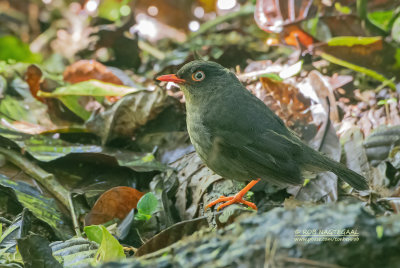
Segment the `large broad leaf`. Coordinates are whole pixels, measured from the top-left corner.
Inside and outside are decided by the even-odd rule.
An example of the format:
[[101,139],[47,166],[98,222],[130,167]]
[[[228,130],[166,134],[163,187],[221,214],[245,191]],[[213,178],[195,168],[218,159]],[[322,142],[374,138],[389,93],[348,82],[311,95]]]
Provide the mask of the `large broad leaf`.
[[1,117],[4,117],[8,119],[19,121],[23,121],[35,124],[40,124],[44,126],[54,126],[51,122],[48,114],[46,105],[32,98],[28,99],[20,99],[8,95],[0,101],[0,109]]
[[53,92],[49,92],[39,91],[37,95],[44,98],[57,98],[67,107],[73,112],[80,117],[85,120],[89,119],[91,112],[86,109],[80,102],[81,96],[91,96],[101,101],[102,97],[110,96],[121,97],[131,93],[136,92],[143,90],[138,88],[132,87],[123,86],[110,83],[103,82],[98,80],[89,80],[61,87],[56,88]]
[[78,157],[83,154],[85,159],[81,158],[81,161],[94,162],[106,162],[110,165],[119,165],[128,167],[139,172],[156,170],[163,171],[167,169],[167,166],[162,164],[156,160],[152,154],[139,153],[126,150],[103,147],[96,145],[88,145],[77,143],[71,143],[60,139],[56,139],[43,135],[30,135],[9,131],[0,131],[0,146],[4,147],[9,146],[20,149],[28,153],[39,161],[46,162],[53,161],[67,156],[71,158]]
[[26,183],[22,182],[15,182],[0,174],[0,186],[3,191],[11,188],[15,194],[19,202],[23,207],[27,208],[32,212],[34,216],[48,224],[53,230],[57,236],[63,239],[66,239],[72,236],[72,231],[71,227],[67,222],[65,217],[60,210],[59,210],[55,201],[53,198],[44,197],[43,194],[36,189]]
[[47,97],[74,96],[96,96],[100,97],[105,96],[123,96],[135,92],[141,91],[142,89],[118,85],[110,83],[103,82],[98,80],[89,80],[57,88],[57,89],[52,92],[40,92],[38,96]]
[[145,124],[150,120],[155,118],[167,104],[167,96],[164,90],[158,88],[153,91],[139,91],[126,96],[125,96],[117,102],[109,109],[94,116],[87,122],[87,126],[90,131],[100,136],[103,143],[105,143],[117,137],[133,137],[137,129]]
[[104,226],[100,225],[93,225],[91,226],[85,226],[84,230],[89,240],[93,241],[99,244],[100,246],[96,254],[95,261],[97,263],[107,261],[117,260],[126,258],[124,252],[123,247],[119,243],[109,232]]
[[54,234],[49,225],[35,217],[29,210],[30,209],[25,208],[21,214],[16,217],[12,223],[0,236],[0,260],[2,254],[15,254],[17,251],[16,244],[17,246],[17,240],[22,238],[34,232],[39,234],[44,235],[51,239],[57,239]]

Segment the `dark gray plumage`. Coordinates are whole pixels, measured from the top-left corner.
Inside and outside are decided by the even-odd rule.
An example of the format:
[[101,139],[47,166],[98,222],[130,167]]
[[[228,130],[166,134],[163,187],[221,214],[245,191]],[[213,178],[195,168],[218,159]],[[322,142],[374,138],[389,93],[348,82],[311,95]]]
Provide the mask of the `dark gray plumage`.
[[[248,91],[240,82],[234,74],[217,63],[205,61],[193,61],[182,67],[177,74],[186,99],[187,117],[187,127],[192,142],[198,154],[208,167],[218,174],[226,178],[243,181],[259,178],[278,185],[294,185],[303,184],[302,171],[320,172],[325,171],[331,171],[358,190],[369,189],[365,178],[341,164],[323,155],[304,144],[292,131],[287,128],[281,119],[277,116],[260,100]],[[200,81],[194,81],[202,78],[201,71],[205,77]]]

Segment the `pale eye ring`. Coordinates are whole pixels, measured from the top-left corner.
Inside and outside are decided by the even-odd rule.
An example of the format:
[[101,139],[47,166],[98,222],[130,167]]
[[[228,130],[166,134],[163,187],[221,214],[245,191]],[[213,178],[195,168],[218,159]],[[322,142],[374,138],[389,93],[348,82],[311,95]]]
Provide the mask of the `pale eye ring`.
[[203,71],[196,71],[196,72],[192,74],[192,78],[193,80],[199,82],[197,81],[201,81],[205,79],[205,75]]

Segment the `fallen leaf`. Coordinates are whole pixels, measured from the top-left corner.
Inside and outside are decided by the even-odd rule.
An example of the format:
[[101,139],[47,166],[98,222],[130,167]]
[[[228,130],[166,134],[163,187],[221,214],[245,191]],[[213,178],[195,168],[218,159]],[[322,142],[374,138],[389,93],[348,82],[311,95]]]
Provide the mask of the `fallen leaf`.
[[42,76],[43,74],[39,67],[38,67],[35,65],[30,65],[27,70],[26,75],[26,82],[28,83],[31,94],[38,100],[42,102],[44,102],[44,99],[40,97],[37,96],[38,91],[42,88],[41,87],[40,85],[42,81]]
[[125,259],[126,257],[123,248],[121,244],[119,244],[118,240],[113,237],[107,229],[103,226],[93,225],[95,226],[85,226],[84,230],[89,240],[93,241],[99,244],[99,247],[97,251],[96,255],[93,260],[93,263],[105,262],[114,260]]
[[90,212],[85,218],[85,225],[95,225],[104,223],[116,218],[123,220],[128,213],[129,213],[131,209],[136,208],[137,204],[140,198],[145,194],[133,188],[124,186],[119,187],[115,187],[107,191],[101,195]]
[[156,251],[166,247],[182,239],[183,237],[188,236],[199,230],[203,227],[208,227],[208,223],[206,217],[200,217],[202,218],[197,218],[190,220],[184,221],[177,223],[170,227],[164,230],[153,237],[144,244],[136,251],[135,256],[136,257],[142,256]]
[[114,104],[110,109],[99,113],[89,119],[86,124],[87,128],[92,132],[101,137],[103,145],[104,144],[117,137],[133,137],[137,129],[156,117],[168,103],[168,96],[164,90],[158,88],[154,91],[142,90],[125,96]]
[[63,267],[54,257],[52,254],[52,250],[49,246],[48,240],[44,237],[40,236],[36,234],[31,234],[23,238],[18,239],[18,248],[20,252],[24,262],[25,267],[50,267],[59,268]]
[[278,110],[272,109],[282,118],[286,121],[287,125],[291,126],[295,124],[296,121],[302,121],[308,123],[312,121],[311,113],[309,109],[311,105],[311,100],[303,95],[296,87],[290,84],[274,80],[267,77],[261,77],[260,80],[263,87],[274,99],[279,106]]
[[123,85],[122,81],[115,75],[104,65],[94,60],[79,60],[66,68],[63,74],[64,81],[68,82],[72,84],[89,80],[93,79],[105,82],[119,85]]
[[65,241],[58,241],[54,242],[49,245],[51,247],[53,256],[57,257],[61,259],[64,267],[73,267],[90,265],[98,250],[99,246],[97,243],[87,240],[87,239],[75,237]]

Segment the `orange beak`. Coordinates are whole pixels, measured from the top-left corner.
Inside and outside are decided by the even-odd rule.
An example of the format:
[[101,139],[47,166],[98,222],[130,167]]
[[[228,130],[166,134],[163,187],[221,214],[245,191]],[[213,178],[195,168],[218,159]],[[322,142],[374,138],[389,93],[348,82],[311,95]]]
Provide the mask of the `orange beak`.
[[185,82],[186,82],[186,80],[178,78],[175,74],[169,74],[167,75],[163,75],[156,78],[157,80],[161,81],[172,82],[176,83],[181,84]]

